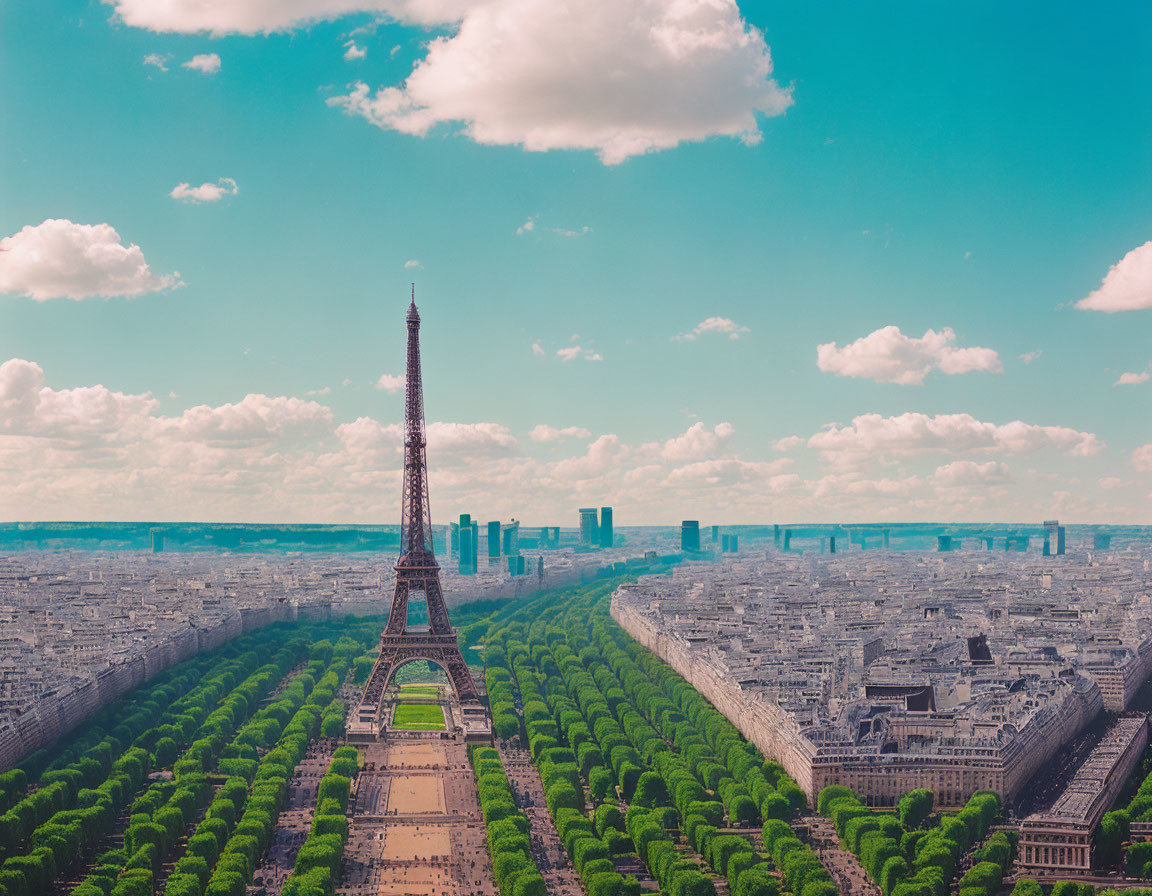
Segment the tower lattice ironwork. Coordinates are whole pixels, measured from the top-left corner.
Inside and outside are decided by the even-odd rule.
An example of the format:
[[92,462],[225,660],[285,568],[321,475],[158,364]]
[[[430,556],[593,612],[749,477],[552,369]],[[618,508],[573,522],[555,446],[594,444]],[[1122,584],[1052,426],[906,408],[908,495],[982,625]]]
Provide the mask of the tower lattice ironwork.
[[[404,462],[402,492],[400,555],[395,565],[395,588],[388,621],[381,638],[381,653],[366,684],[361,704],[361,716],[379,717],[385,690],[399,667],[413,660],[428,660],[444,668],[459,701],[470,702],[478,700],[475,684],[463,658],[443,600],[438,565],[434,555],[428,490],[425,423],[422,392],[419,338],[420,317],[415,303],[413,290],[412,302],[407,312],[407,343]],[[428,626],[412,627],[407,624],[410,595],[421,593],[424,597],[428,616]]]

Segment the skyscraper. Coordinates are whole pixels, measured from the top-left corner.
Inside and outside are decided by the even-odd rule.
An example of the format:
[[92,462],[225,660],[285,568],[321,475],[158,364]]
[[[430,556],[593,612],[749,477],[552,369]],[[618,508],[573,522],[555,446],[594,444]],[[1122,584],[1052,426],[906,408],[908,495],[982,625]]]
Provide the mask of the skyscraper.
[[501,555],[501,525],[499,521],[490,521],[487,525],[487,538],[488,556],[490,559],[497,558]]
[[580,522],[580,544],[584,546],[593,546],[597,544],[598,540],[597,535],[598,535],[597,508],[582,508],[579,510]]
[[603,506],[601,512],[599,530],[599,545],[603,548],[612,548],[614,541],[613,518],[613,508],[609,506]]
[[473,549],[472,539],[473,537],[473,529],[471,525],[466,526],[462,524],[459,530],[459,559],[458,570],[460,574],[467,575],[473,574],[475,570],[472,565]]
[[510,524],[504,527],[502,535],[503,543],[503,553],[508,556],[519,555],[519,522],[514,520]]
[[687,551],[700,552],[699,520],[683,520],[681,530],[681,551]]

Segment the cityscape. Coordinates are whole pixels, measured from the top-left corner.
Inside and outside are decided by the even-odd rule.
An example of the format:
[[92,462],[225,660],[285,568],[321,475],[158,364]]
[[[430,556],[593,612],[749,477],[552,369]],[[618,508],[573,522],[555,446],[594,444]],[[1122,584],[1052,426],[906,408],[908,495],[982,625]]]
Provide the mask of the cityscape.
[[774,7],[745,0],[49,0],[0,8],[0,420],[0,896],[1152,896],[1152,328],[1152,68],[1152,7],[901,3]]

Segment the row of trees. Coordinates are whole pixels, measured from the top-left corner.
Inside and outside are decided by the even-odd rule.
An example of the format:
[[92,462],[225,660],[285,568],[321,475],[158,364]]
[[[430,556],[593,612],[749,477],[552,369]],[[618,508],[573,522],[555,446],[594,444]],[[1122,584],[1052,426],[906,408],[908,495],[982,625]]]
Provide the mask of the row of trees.
[[[523,706],[524,723],[533,757],[540,774],[547,805],[568,855],[590,894],[609,896],[638,893],[639,885],[633,876],[626,878],[616,871],[610,856],[631,851],[631,842],[623,831],[623,816],[615,805],[604,802],[593,815],[600,819],[600,827],[584,814],[586,802],[582,777],[591,779],[594,800],[615,796],[614,775],[605,765],[600,749],[593,740],[582,715],[569,697],[546,694],[527,650],[521,642],[511,642],[508,653],[493,642],[485,649],[488,678],[500,689],[506,710],[515,720],[515,730],[520,728],[513,701],[518,697]],[[584,725],[584,731],[568,730],[567,746],[562,745],[558,716],[566,722]],[[610,823],[602,810],[615,811],[616,823]],[[516,671],[514,682],[508,664],[510,655]],[[600,721],[607,725],[610,715]]]
[[[182,675],[170,676],[166,681],[143,689],[139,696],[124,707],[125,715],[112,730],[98,729],[101,738],[76,755],[69,751],[70,761],[44,770],[37,780],[37,789],[13,803],[0,817],[0,856],[21,854],[36,829],[45,823],[57,812],[74,808],[82,790],[99,790],[114,775],[113,767],[138,740],[147,744],[149,730],[157,733],[173,724],[181,713],[184,701],[175,701],[178,688],[191,689],[196,681],[197,669],[186,669]],[[10,773],[13,785],[26,783],[27,775],[19,769]]]
[[960,860],[973,846],[984,838],[1001,807],[999,797],[990,791],[977,791],[958,813],[943,818],[938,826],[927,831],[908,831],[901,837],[901,847],[910,866],[909,874],[902,881],[891,888],[892,896],[944,896],[948,893]]
[[358,773],[358,753],[354,747],[344,746],[337,749],[328,770],[319,785],[316,810],[308,837],[298,853],[293,871],[284,884],[281,896],[333,896],[339,877],[344,848],[348,837],[347,811],[352,778]]
[[[1017,838],[1015,831],[1011,834],[998,830],[974,853],[974,865],[959,880],[959,896],[995,896],[1015,855]],[[1068,893],[1063,896],[1076,896],[1076,893]]]
[[[290,670],[304,649],[302,640],[291,648],[283,648],[272,655],[272,661],[252,671],[220,699],[195,732],[189,745],[171,764],[178,770],[173,780],[155,781],[134,801],[122,850],[102,856],[96,866],[72,892],[72,896],[106,896],[110,893],[151,893],[154,872],[204,807],[214,797],[207,777],[216,767],[215,761],[204,762],[205,757],[233,749],[243,733],[252,731],[250,726],[239,727],[248,719],[248,715]],[[243,780],[236,776],[224,789],[233,795]],[[255,715],[250,722],[259,724],[266,716],[269,707]],[[256,662],[256,654],[252,651],[250,662]]]
[[312,643],[306,670],[295,676],[267,707],[242,729],[225,751],[219,769],[229,769],[246,783],[247,792],[229,806],[220,804],[207,813],[225,822],[192,837],[186,856],[179,861],[165,887],[165,896],[242,896],[273,836],[291,776],[313,740],[320,734],[323,715],[338,699],[334,696],[349,669],[353,657],[364,645],[353,639],[342,639],[334,646],[327,639]]
[[[353,655],[362,649],[362,644],[342,638],[331,651],[323,650],[322,655],[331,655],[331,663],[308,692],[300,695],[299,708],[285,727],[274,747],[261,759],[252,781],[252,786],[241,817],[221,851],[219,859],[205,890],[193,889],[189,880],[187,888],[176,889],[166,888],[165,896],[243,896],[259,863],[270,844],[281,810],[289,781],[311,742],[320,732],[324,717],[335,704],[343,705],[335,696],[351,664]],[[333,758],[329,773],[351,778],[357,771],[355,750]],[[312,663],[323,662],[318,657]]]
[[[258,712],[253,712],[309,650],[308,643],[319,629],[309,626],[266,630],[237,643],[264,649],[250,651],[214,670],[182,702],[193,718],[203,719],[196,730],[186,725],[172,733],[173,746],[166,764],[175,769],[175,780],[154,782],[133,804],[124,849],[104,854],[74,893],[79,896],[118,895],[152,891],[152,875],[177,841],[191,825],[212,796],[207,776],[210,771],[230,775],[229,783],[217,796],[208,827],[219,837],[221,826],[234,822],[235,797],[241,784],[245,789],[257,773],[257,756],[274,742],[306,699],[329,699],[331,691],[318,685],[326,673],[324,660],[315,658]],[[278,643],[284,644],[263,667],[252,669],[263,653]],[[177,869],[185,874],[206,874],[191,857]],[[318,726],[321,706],[311,707],[313,737]],[[165,751],[163,737],[156,739],[156,756]],[[352,643],[352,651],[360,650],[360,643]],[[348,655],[340,661],[346,670]],[[249,673],[236,685],[237,677]]]
[[[856,856],[869,876],[880,888],[883,896],[889,896],[895,887],[909,875],[910,867],[901,846],[901,839],[905,832],[900,820],[894,815],[877,813],[863,804],[854,792],[842,785],[829,785],[821,790],[817,798],[817,812],[831,819],[842,846]],[[901,814],[909,817],[919,816],[922,812],[912,810],[919,797],[905,803],[906,809]]]
[[[569,793],[572,776],[585,778],[594,799],[615,800],[619,792],[631,805],[625,817],[625,832],[604,828],[561,836],[579,841],[599,834],[609,855],[618,843],[630,841],[664,891],[677,894],[708,894],[714,891],[712,879],[675,847],[681,832],[714,871],[728,878],[734,895],[774,894],[779,888],[768,863],[743,836],[720,833],[724,824],[752,827],[765,818],[787,819],[805,804],[803,793],[776,763],[769,763],[687,682],[629,638],[607,614],[607,598],[616,581],[575,592],[549,597],[491,617],[484,635],[488,669],[512,667],[516,678],[497,672],[489,681],[502,691],[504,709],[514,711],[513,681],[523,697],[523,714],[530,747],[546,785],[549,807],[559,830],[580,830],[582,787],[577,805],[563,805],[553,786]],[[792,859],[799,892],[834,894],[834,885],[811,851],[795,840],[808,860]],[[593,820],[612,808],[605,802],[593,811]],[[550,623],[563,608],[561,625]]]
[[[84,756],[71,766],[47,770],[39,778],[40,787],[7,813],[18,817],[27,837],[24,854],[8,856],[0,870],[0,896],[16,896],[36,892],[92,849],[111,829],[117,817],[139,789],[147,773],[158,766],[168,750],[167,743],[188,742],[201,722],[206,724],[209,711],[230,688],[238,676],[252,669],[259,660],[255,650],[229,657],[235,651],[222,651],[204,673],[204,664],[196,663],[158,686],[174,697],[173,687],[184,686],[186,695],[170,701],[147,688],[138,702],[158,708],[151,710],[141,709],[112,729],[90,753],[113,758],[103,781],[93,787],[85,787],[97,774],[92,755]],[[112,754],[112,745],[127,741],[135,744]],[[144,719],[151,717],[155,724],[140,731]],[[161,714],[158,709],[159,701],[169,704]],[[32,813],[21,814],[28,805],[36,808]],[[249,647],[255,642],[248,638],[242,646]],[[98,864],[114,865],[115,859]]]
[[[745,836],[721,833],[721,825],[739,827],[774,821],[769,834],[788,831],[788,839],[779,838],[779,857],[777,867],[795,893],[819,896],[835,893],[837,889],[813,852],[792,835],[786,822],[807,803],[802,791],[777,763],[766,760],[702,695],[676,672],[638,645],[608,616],[606,594],[594,603],[587,643],[610,645],[600,650],[624,692],[658,731],[664,745],[670,741],[676,750],[666,750],[650,739],[644,749],[655,749],[651,759],[681,815],[684,835],[714,872],[727,878],[731,892],[739,896],[764,896],[780,889],[767,861],[755,851]],[[579,651],[585,657],[586,646]]]
[[[1096,857],[1099,865],[1112,866],[1119,864],[1124,848],[1124,843],[1129,840],[1130,826],[1132,821],[1143,822],[1152,821],[1152,771],[1148,771],[1126,806],[1106,813],[1101,820],[1096,832]],[[1128,874],[1135,877],[1152,877],[1152,844],[1145,842],[1133,842],[1127,849],[1126,869]]]
[[495,877],[502,896],[546,896],[546,885],[532,857],[528,818],[516,808],[511,789],[498,753],[494,748],[471,745],[467,751],[473,767],[483,815],[486,826],[486,840]]
[[[0,815],[6,814],[20,802],[30,788],[45,787],[55,779],[74,780],[77,770],[85,777],[83,787],[95,787],[106,775],[112,761],[137,740],[137,736],[182,694],[186,694],[204,674],[221,660],[221,653],[195,657],[166,671],[146,685],[106,706],[85,723],[50,747],[35,751],[19,763],[17,767],[0,774]],[[4,848],[15,845],[0,836],[0,857]]]

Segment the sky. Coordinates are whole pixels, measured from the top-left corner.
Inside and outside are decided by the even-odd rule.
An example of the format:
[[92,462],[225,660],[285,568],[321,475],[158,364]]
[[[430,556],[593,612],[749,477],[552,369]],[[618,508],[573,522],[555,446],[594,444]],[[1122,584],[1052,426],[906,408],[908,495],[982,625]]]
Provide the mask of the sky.
[[0,7],[0,519],[395,523],[399,508],[405,317],[412,282],[421,314],[432,514],[575,526],[579,506],[614,505],[617,524],[944,521],[1152,523],[1152,54],[1152,8],[1148,4],[847,2],[800,4],[692,0],[43,0]]

